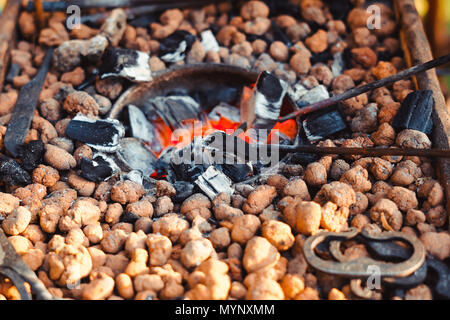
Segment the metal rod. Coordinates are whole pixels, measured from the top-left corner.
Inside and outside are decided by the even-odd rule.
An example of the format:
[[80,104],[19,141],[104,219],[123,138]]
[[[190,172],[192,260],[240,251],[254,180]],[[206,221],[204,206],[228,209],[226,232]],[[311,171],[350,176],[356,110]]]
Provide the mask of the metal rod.
[[419,73],[444,64],[450,62],[450,54],[445,55],[422,64],[420,64],[404,70],[396,74],[370,83],[357,87],[355,87],[343,93],[307,106],[293,112],[279,119],[280,122],[308,114],[320,110],[322,110],[337,103],[359,95],[377,88],[388,85],[400,80],[408,78]]
[[326,154],[349,155],[379,156],[408,156],[431,157],[450,158],[450,149],[423,149],[401,148],[357,148],[335,147],[322,147],[311,145],[271,145],[272,151],[277,150],[292,153],[307,153]]

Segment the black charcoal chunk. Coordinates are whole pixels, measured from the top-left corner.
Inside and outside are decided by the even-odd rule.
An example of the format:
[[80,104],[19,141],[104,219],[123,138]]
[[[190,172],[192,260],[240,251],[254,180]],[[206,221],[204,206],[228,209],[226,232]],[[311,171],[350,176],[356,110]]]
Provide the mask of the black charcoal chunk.
[[282,103],[287,91],[287,83],[284,81],[279,79],[267,71],[262,71],[258,77],[257,83],[247,104],[244,109],[245,114],[240,113],[244,121],[251,125],[256,124],[260,127],[266,124],[273,124],[279,119]]
[[4,155],[0,155],[0,181],[12,186],[21,185],[27,185],[32,183],[32,179],[28,172],[23,169],[17,161]]
[[111,153],[116,151],[125,132],[123,125],[117,120],[113,119],[95,120],[82,115],[76,115],[69,123],[66,129],[66,135],[73,139],[80,141],[100,151]]
[[159,55],[162,60],[166,62],[172,63],[180,61],[184,59],[186,55],[190,50],[192,46],[196,39],[196,37],[189,32],[182,30],[177,30],[169,36],[164,39],[160,42]]
[[120,143],[116,153],[117,163],[122,170],[126,172],[133,170],[139,170],[146,176],[150,176],[155,172],[156,168],[156,164],[157,160],[155,156],[146,146],[143,142],[138,140],[134,138],[124,138]]
[[198,177],[195,183],[212,201],[219,193],[224,192],[230,195],[232,195],[234,191],[232,187],[232,181],[223,173],[213,166],[209,166],[203,174]]
[[16,64],[17,63],[12,63],[5,78],[6,82],[11,83],[12,83],[14,77],[19,76],[21,69],[20,65]]
[[30,171],[36,168],[40,164],[42,163],[45,151],[45,147],[44,143],[40,140],[33,140],[19,147],[19,158],[21,161],[23,169]]
[[407,95],[407,96],[403,101],[401,106],[394,118],[393,123],[393,127],[399,130],[410,129],[420,131],[426,134],[430,134],[432,130],[432,121],[431,117],[435,102],[433,96],[433,92],[430,90],[417,90]]
[[169,127],[173,130],[180,128],[181,126],[180,122],[184,120],[191,119],[197,119],[201,111],[200,105],[190,96],[170,96],[166,97],[157,97],[149,101],[149,105],[146,111],[146,116],[153,109]]
[[128,113],[128,118],[130,129],[130,134],[131,136],[142,140],[147,142],[151,142],[155,141],[155,132],[154,127],[147,119],[144,113],[137,107],[133,105],[128,105],[127,109]]
[[310,61],[311,65],[313,65],[317,63],[322,63],[327,64],[328,61],[333,59],[333,55],[332,55],[330,50],[328,49],[324,51],[316,54],[314,54],[310,57]]
[[222,102],[234,105],[237,100],[242,89],[235,87],[224,87],[219,90],[212,90],[208,91],[204,90],[190,92],[190,96],[201,105],[205,109],[209,109],[209,108],[217,105]]
[[308,153],[294,153],[290,155],[290,163],[293,164],[299,164],[303,166],[307,166],[308,164],[316,161],[320,159],[320,157],[318,154]]
[[323,139],[341,131],[347,128],[345,121],[337,110],[332,111],[324,114],[314,114],[309,116],[302,122],[304,131],[308,140],[313,143]]
[[184,181],[177,181],[172,184],[176,191],[176,195],[172,198],[175,203],[179,203],[183,201],[193,194],[195,188],[194,184]]
[[236,183],[244,181],[250,178],[253,172],[253,167],[248,164],[242,164],[238,163],[232,164],[225,163],[221,165],[222,169],[222,172],[229,177],[232,181]]
[[83,157],[80,164],[81,171],[81,175],[87,180],[95,182],[106,181],[118,171],[118,167],[117,166],[112,159],[101,153],[97,153],[90,159]]
[[116,48],[108,48],[102,56],[102,63],[99,70],[100,72],[101,79],[112,77],[121,77],[136,82],[143,82],[150,81],[152,78],[149,63],[149,55],[145,52],[128,49]]

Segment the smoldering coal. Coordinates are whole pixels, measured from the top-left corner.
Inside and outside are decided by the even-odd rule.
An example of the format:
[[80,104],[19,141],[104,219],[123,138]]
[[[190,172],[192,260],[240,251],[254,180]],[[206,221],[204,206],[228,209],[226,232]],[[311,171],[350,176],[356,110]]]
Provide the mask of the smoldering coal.
[[128,172],[132,170],[140,170],[145,176],[149,176],[155,172],[157,159],[153,153],[147,148],[143,142],[137,139],[133,138],[125,138],[121,140],[115,155],[116,162],[123,171]]
[[125,133],[125,130],[122,124],[117,120],[113,119],[95,120],[79,114],[70,121],[66,129],[66,135],[73,139],[80,141],[99,151],[110,153],[115,152],[118,148],[121,140]]
[[127,110],[128,119],[130,130],[130,134],[131,136],[142,140],[147,142],[151,142],[155,140],[155,131],[154,127],[147,119],[144,113],[137,107],[133,105],[128,105]]
[[99,70],[100,71],[101,79],[112,77],[121,77],[136,82],[143,82],[150,81],[152,78],[149,62],[149,55],[144,52],[130,49],[114,48],[108,48],[102,56],[102,63]]

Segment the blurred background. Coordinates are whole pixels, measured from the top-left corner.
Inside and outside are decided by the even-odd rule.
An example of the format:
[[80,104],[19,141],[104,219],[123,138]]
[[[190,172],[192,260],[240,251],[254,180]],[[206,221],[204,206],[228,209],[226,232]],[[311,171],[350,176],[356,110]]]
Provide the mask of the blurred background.
[[[437,57],[450,53],[450,0],[415,0],[416,7],[423,20],[425,28],[434,56]],[[447,100],[447,104],[450,111],[450,66],[445,66],[437,71],[441,82],[442,89]],[[0,10],[3,8],[7,0],[0,0]]]

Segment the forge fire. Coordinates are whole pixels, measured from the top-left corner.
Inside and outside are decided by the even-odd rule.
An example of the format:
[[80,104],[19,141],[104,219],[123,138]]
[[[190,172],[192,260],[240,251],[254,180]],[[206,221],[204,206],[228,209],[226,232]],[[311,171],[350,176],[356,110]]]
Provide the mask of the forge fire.
[[[382,300],[450,299],[450,245],[445,170],[446,159],[433,157],[428,152],[444,149],[445,127],[441,122],[442,94],[433,83],[407,77],[311,112],[310,106],[409,69],[411,44],[398,36],[408,23],[419,21],[413,0],[388,1],[359,0],[213,1],[138,1],[130,7],[95,8],[83,1],[79,24],[68,28],[64,3],[43,1],[43,13],[34,2],[9,0],[0,19],[0,48],[8,48],[10,58],[0,56],[7,72],[0,79],[0,300],[35,299],[118,300]],[[422,151],[421,155],[371,154],[300,152],[295,147],[314,148],[365,148]],[[372,12],[366,8],[374,5],[380,9],[380,28],[368,27]],[[376,287],[369,283],[370,270],[377,270]]]

